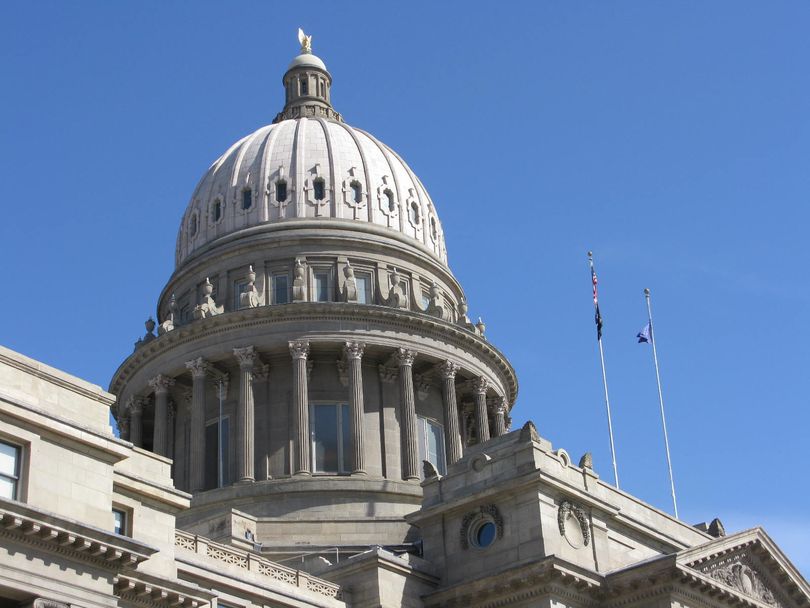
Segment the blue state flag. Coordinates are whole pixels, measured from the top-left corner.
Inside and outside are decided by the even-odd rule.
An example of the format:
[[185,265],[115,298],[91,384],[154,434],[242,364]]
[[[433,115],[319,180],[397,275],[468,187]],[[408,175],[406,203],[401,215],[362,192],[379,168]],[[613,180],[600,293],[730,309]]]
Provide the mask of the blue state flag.
[[638,343],[646,343],[651,342],[651,324],[652,323],[648,322],[637,335]]

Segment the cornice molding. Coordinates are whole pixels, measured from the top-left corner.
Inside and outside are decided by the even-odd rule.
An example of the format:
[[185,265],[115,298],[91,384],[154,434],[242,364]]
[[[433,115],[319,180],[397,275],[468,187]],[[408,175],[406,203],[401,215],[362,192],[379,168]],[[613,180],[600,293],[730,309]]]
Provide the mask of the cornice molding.
[[39,511],[27,505],[8,500],[0,499],[0,537],[12,539],[24,544],[41,547],[52,553],[58,553],[82,561],[89,562],[115,570],[134,568],[159,550],[143,543],[75,522],[64,521],[62,526],[52,521],[62,519],[55,515]]
[[[499,373],[507,390],[509,403],[515,403],[519,385],[514,369],[503,354],[496,348],[479,336],[451,323],[426,314],[376,305],[354,304],[338,302],[312,303],[308,302],[243,309],[191,322],[164,334],[132,353],[115,372],[109,390],[117,394],[121,392],[126,381],[156,356],[170,349],[191,344],[198,340],[233,332],[240,329],[253,329],[260,326],[273,325],[287,320],[295,322],[318,321],[372,321],[384,329],[399,329],[406,333],[429,337],[475,354]],[[308,335],[300,337],[317,343],[317,336]],[[374,344],[370,336],[364,340],[369,344]]]

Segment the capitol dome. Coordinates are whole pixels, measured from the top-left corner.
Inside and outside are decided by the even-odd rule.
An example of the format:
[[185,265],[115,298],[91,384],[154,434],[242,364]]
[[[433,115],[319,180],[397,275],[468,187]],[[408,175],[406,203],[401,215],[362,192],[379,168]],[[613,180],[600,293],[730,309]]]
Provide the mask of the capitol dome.
[[[395,152],[364,131],[346,125],[330,103],[331,76],[302,33],[302,50],[284,74],[285,105],[273,122],[237,142],[205,172],[185,210],[177,240],[176,267],[157,300],[157,319],[146,321],[146,333],[115,373],[109,388],[118,398],[114,408],[123,436],[139,447],[170,458],[175,485],[193,495],[191,508],[177,518],[185,531],[238,540],[246,518],[265,555],[283,556],[298,552],[297,539],[307,537],[311,548],[340,546],[352,555],[377,544],[412,546],[417,533],[405,516],[419,506],[426,463],[442,474],[470,448],[506,432],[518,390],[516,373],[505,356],[485,337],[485,323],[471,320],[464,291],[448,266],[443,232],[432,202],[421,182]],[[364,525],[370,507],[376,515],[373,527]]]
[[177,266],[226,235],[250,228],[260,230],[289,220],[313,219],[370,224],[398,233],[417,243],[446,266],[447,258],[443,232],[432,201],[418,178],[396,152],[366,132],[347,125],[331,107],[329,96],[331,80],[322,61],[310,53],[303,53],[293,60],[284,79],[287,92],[287,104],[275,123],[261,128],[236,143],[214,162],[199,182],[184,213],[177,239],[176,262]]

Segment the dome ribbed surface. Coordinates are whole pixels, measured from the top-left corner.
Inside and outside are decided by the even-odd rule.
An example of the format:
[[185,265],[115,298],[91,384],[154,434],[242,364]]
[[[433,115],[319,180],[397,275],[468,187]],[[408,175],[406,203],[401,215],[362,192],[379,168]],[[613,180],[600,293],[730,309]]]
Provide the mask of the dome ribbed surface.
[[335,121],[318,118],[299,118],[263,127],[236,143],[212,165],[200,181],[184,214],[177,240],[176,262],[178,266],[200,249],[219,238],[247,228],[294,219],[334,219],[382,226],[410,237],[428,249],[434,257],[446,265],[447,257],[442,228],[428,193],[408,166],[394,151],[366,132]]

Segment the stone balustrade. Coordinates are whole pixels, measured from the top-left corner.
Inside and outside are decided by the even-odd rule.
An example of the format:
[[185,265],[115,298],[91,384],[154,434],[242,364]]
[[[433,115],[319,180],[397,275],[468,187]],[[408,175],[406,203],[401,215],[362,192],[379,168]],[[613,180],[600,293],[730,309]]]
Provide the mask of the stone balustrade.
[[222,564],[248,571],[279,581],[316,594],[337,600],[342,601],[344,595],[340,586],[302,571],[290,568],[262,557],[252,552],[238,549],[231,546],[215,542],[204,537],[187,533],[180,530],[175,530],[175,544],[176,548],[189,551],[198,555],[204,556]]

